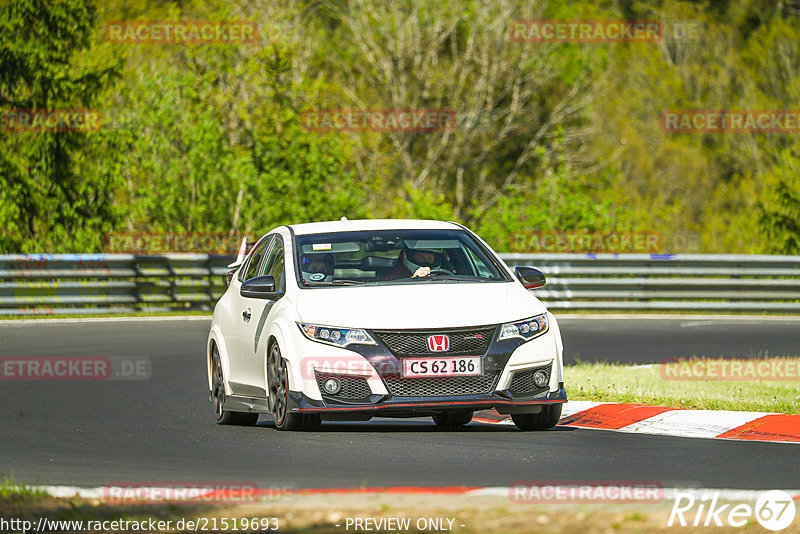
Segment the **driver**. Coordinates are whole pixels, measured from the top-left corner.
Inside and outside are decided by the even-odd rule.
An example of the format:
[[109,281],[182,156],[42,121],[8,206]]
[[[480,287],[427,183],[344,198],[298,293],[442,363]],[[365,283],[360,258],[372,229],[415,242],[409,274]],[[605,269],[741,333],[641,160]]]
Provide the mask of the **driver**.
[[333,280],[335,262],[333,257],[329,254],[315,254],[311,255],[304,255],[301,259],[301,268],[302,276],[304,281],[311,281],[315,282],[324,281],[328,282]]
[[437,256],[435,252],[425,250],[409,249],[404,248],[400,254],[398,264],[392,272],[388,275],[387,280],[393,280],[403,278],[427,277],[431,274],[431,269],[436,267]]

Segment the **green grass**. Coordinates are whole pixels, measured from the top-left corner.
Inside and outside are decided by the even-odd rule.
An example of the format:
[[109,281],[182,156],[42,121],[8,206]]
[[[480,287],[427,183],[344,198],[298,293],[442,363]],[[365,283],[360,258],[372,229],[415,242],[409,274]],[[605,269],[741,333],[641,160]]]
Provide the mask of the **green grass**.
[[[736,380],[701,380],[667,379],[661,376],[665,369],[658,364],[650,366],[633,366],[604,363],[580,363],[566,367],[564,371],[568,397],[572,400],[584,400],[604,402],[619,402],[666,406],[677,408],[768,412],[800,414],[800,383],[796,376],[794,380]],[[724,361],[717,359],[702,359],[704,363]]]
[[12,477],[8,476],[0,479],[0,499],[25,498],[44,498],[48,497],[47,493],[35,487],[17,484]]

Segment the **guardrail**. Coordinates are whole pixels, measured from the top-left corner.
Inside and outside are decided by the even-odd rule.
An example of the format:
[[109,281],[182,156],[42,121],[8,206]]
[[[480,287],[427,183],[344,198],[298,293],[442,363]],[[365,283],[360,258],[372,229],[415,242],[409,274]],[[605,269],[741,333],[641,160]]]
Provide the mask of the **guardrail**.
[[[530,265],[541,269],[548,277],[547,286],[532,291],[553,310],[701,310],[800,313],[800,256],[595,254],[500,254],[509,266]],[[201,254],[168,254],[156,256],[141,256],[125,254],[71,254],[55,255],[34,254],[30,255],[0,255],[0,316],[21,315],[86,314],[210,310],[225,288],[224,276],[233,257]]]
[[800,312],[800,256],[735,255],[623,254],[501,254],[508,266],[533,265],[543,271],[548,279],[546,287],[532,291],[552,309],[603,310],[680,310],[705,311]]
[[125,254],[34,254],[30,255],[0,255],[0,315],[31,315],[86,314],[210,310],[225,288],[224,276],[233,257],[202,254],[169,254],[154,256],[144,256]]

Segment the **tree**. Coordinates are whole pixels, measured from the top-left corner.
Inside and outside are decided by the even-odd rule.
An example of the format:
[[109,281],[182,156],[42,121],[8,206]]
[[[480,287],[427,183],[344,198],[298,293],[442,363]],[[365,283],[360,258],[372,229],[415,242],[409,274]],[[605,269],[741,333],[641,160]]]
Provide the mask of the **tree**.
[[442,198],[451,206],[455,217],[468,223],[476,222],[504,196],[513,191],[531,191],[537,183],[531,178],[542,174],[551,158],[544,157],[560,134],[568,148],[564,153],[571,162],[579,162],[587,132],[582,131],[583,115],[593,98],[590,58],[574,46],[562,46],[551,43],[522,43],[509,40],[509,24],[516,19],[542,18],[544,4],[521,1],[502,2],[437,0],[431,2],[348,0],[331,8],[338,23],[332,37],[341,44],[329,70],[349,101],[343,106],[365,109],[452,109],[457,117],[454,129],[435,133],[396,131],[362,136],[358,153],[363,176],[386,176],[379,211],[395,205],[401,213],[414,198],[410,192],[416,190],[433,199]]
[[783,254],[800,254],[800,158],[790,150],[786,150],[781,155],[779,163],[763,176],[764,184],[763,197],[759,206],[760,212],[759,223],[766,238],[766,248],[768,252]]
[[89,249],[117,215],[112,200],[116,182],[111,164],[85,172],[93,154],[110,134],[100,131],[20,131],[9,127],[9,115],[22,110],[40,110],[93,109],[119,72],[120,64],[107,46],[92,46],[96,17],[93,4],[78,0],[66,0],[55,3],[44,0],[6,0],[0,4],[0,105],[7,113],[3,134],[0,138],[0,225],[4,229],[0,239],[0,251],[59,251],[70,245]]
[[340,136],[319,134],[304,129],[301,118],[319,84],[291,77],[296,60],[291,43],[270,36],[272,40],[246,47],[184,47],[167,57],[149,58],[130,66],[140,74],[121,97],[120,107],[129,110],[121,129],[138,132],[126,150],[127,164],[125,171],[127,216],[120,230],[190,232],[228,232],[255,237],[280,224],[363,216],[366,212],[361,188],[350,169],[347,143]]

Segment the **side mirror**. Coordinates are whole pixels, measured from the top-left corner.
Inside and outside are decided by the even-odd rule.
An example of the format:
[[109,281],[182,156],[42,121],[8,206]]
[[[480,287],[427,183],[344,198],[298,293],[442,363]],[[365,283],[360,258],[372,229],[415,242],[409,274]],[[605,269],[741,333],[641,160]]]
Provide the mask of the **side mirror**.
[[515,274],[525,288],[530,289],[541,287],[546,284],[546,279],[544,273],[537,269],[531,267],[519,266],[515,270]]
[[272,300],[280,297],[283,294],[276,292],[275,281],[273,275],[267,275],[253,278],[242,283],[240,290],[240,294],[242,297]]

